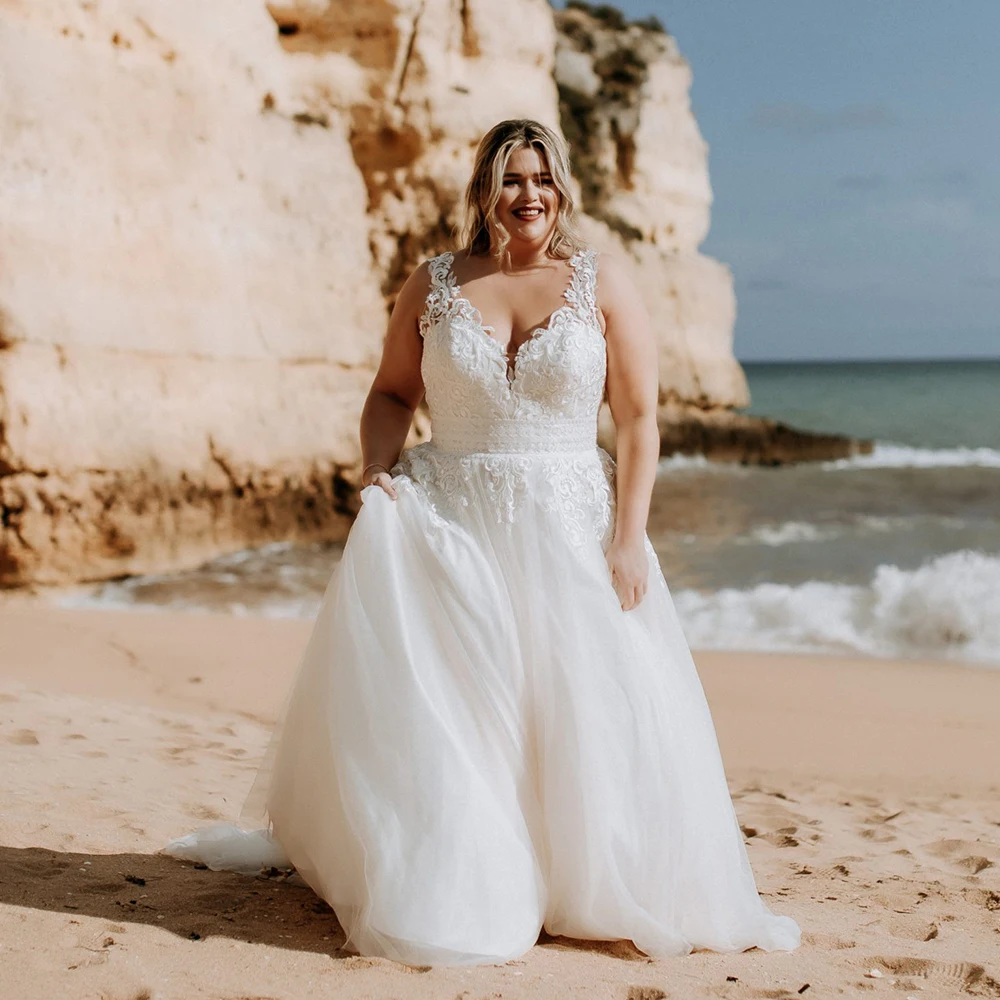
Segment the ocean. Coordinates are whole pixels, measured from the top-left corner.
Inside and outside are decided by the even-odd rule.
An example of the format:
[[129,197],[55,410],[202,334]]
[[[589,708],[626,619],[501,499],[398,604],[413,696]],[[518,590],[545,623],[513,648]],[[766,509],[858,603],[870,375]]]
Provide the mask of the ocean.
[[[648,527],[689,640],[697,648],[831,652],[874,656],[950,658],[1000,667],[1000,360],[972,361],[745,364],[753,401],[749,412],[780,419],[797,427],[875,439],[874,454],[850,459],[777,468],[714,464],[696,457],[661,460]],[[62,601],[76,606],[161,607],[251,615],[312,617],[341,550],[339,546],[277,544],[217,559],[190,573],[127,579],[75,591]]]

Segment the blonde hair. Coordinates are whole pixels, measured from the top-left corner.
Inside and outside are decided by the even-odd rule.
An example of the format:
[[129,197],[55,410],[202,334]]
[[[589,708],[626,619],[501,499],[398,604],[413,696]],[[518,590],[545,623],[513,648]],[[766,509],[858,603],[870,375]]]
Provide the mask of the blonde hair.
[[564,140],[557,132],[536,121],[528,119],[503,120],[490,129],[482,138],[477,149],[473,171],[464,195],[464,219],[458,234],[459,244],[471,255],[490,255],[502,259],[511,238],[497,217],[496,208],[502,192],[504,174],[511,155],[520,148],[532,148],[545,158],[560,199],[555,228],[547,250],[551,257],[568,259],[584,245],[574,226],[575,202],[572,190],[568,151]]

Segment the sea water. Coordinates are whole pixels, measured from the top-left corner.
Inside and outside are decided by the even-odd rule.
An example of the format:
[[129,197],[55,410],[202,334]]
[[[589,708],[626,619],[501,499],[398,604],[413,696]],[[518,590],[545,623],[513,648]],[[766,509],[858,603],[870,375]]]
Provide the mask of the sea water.
[[[768,468],[709,463],[697,457],[661,460],[648,527],[690,641],[697,648],[824,651],[882,656],[947,657],[1000,666],[1000,361],[746,364],[755,412],[804,428],[875,439],[874,454],[846,460]],[[341,547],[278,544],[217,559],[195,572],[114,582],[67,598],[66,603],[180,608],[257,615],[308,617],[314,614]]]

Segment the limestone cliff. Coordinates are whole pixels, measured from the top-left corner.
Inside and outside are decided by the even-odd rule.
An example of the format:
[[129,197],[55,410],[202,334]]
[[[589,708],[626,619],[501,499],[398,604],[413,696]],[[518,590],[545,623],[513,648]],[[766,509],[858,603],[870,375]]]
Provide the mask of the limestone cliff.
[[559,88],[562,127],[574,151],[574,171],[580,180],[584,207],[605,235],[603,243],[622,247],[635,262],[638,281],[646,296],[660,348],[661,403],[665,415],[669,404],[681,400],[699,407],[747,405],[749,398],[744,376],[731,351],[736,306],[730,269],[697,251],[708,231],[712,194],[708,178],[707,149],[689,105],[691,72],[674,39],[655,22],[629,23],[612,9],[573,4],[555,15],[559,31],[554,72]]
[[346,121],[319,127],[281,102],[293,84],[268,11],[237,0],[115,3],[8,0],[0,14],[0,201],[0,306],[3,324],[0,358],[0,582],[55,581],[182,566],[258,539],[325,537],[345,529],[352,511],[347,475],[359,459],[352,426],[381,344],[383,305],[369,262],[365,186],[353,158]]
[[449,244],[459,195],[481,132],[503,117],[531,116],[573,131],[588,230],[595,241],[627,250],[647,291],[660,342],[663,406],[728,407],[746,401],[745,383],[730,350],[734,306],[729,271],[696,251],[707,229],[710,198],[704,147],[686,99],[690,73],[670,37],[647,26],[613,25],[580,9],[554,14],[544,0],[381,0],[351,5],[328,0],[275,0],[268,6],[242,0],[80,0],[7,0],[0,8],[0,485],[0,585],[74,580],[189,566],[219,552],[268,541],[343,537],[356,506],[357,420],[379,351],[387,304],[414,263]]

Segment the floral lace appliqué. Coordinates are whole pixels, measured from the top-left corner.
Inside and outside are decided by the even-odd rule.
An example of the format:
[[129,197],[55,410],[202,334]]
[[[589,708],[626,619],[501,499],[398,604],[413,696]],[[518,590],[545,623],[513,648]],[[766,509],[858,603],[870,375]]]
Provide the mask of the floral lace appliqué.
[[596,449],[593,453],[572,455],[456,454],[440,451],[429,441],[406,450],[391,474],[406,476],[425,499],[435,516],[444,521],[463,520],[462,509],[473,503],[481,504],[489,518],[500,524],[513,525],[528,506],[556,515],[572,544],[607,542],[614,518],[614,462],[606,452]]
[[612,461],[596,447],[597,419],[606,380],[606,346],[599,322],[596,298],[597,253],[582,249],[569,260],[571,279],[564,293],[565,303],[521,345],[511,365],[503,345],[491,335],[472,303],[462,295],[453,270],[453,253],[441,254],[428,262],[431,285],[418,327],[424,344],[421,368],[432,424],[432,441],[405,451],[395,472],[409,477],[441,518],[453,519],[471,503],[485,504],[498,522],[513,525],[526,503],[557,514],[569,537],[576,542],[604,537],[613,518]]

